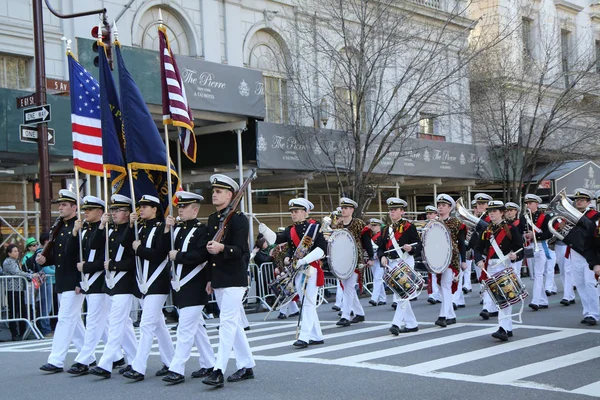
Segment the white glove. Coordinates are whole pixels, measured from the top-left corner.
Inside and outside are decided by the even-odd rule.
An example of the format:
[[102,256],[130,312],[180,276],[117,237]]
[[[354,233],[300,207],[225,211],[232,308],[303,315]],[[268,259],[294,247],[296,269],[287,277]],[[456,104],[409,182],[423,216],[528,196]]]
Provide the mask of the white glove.
[[296,267],[299,268],[306,266],[308,264],[303,257],[302,259],[298,260],[296,264]]
[[311,277],[314,273],[316,270],[317,269],[311,266],[308,266],[303,272],[307,277]]

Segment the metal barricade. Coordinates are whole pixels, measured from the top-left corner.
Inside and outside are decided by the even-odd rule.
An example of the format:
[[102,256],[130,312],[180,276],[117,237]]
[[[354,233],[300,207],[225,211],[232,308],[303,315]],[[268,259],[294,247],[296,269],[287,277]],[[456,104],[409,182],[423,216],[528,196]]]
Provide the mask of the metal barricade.
[[39,325],[42,334],[44,330],[51,332],[52,330],[50,320],[53,319],[58,319],[58,303],[55,299],[54,285],[51,281],[53,277],[46,275],[46,279],[45,282],[41,283],[40,288],[35,292],[37,308],[34,322],[36,326]]
[[257,276],[257,281],[256,283],[258,291],[257,290],[258,295],[262,300],[263,305],[270,311],[272,311],[272,307],[267,300],[269,298],[276,299],[275,293],[272,293],[269,287],[269,283],[275,278],[275,269],[276,267],[272,261],[267,263],[262,263],[259,268],[259,272]]
[[20,332],[23,339],[27,338],[28,334],[32,332],[37,339],[44,338],[33,322],[36,319],[35,298],[32,285],[25,277],[17,276],[0,276],[0,310],[3,310],[0,314],[0,322],[10,323],[8,325],[23,323],[27,326],[25,332]]
[[264,306],[269,310],[271,309],[265,298],[262,294],[261,289],[261,285],[259,284],[261,276],[261,269],[262,265],[259,267],[257,264],[251,263],[248,266],[249,285],[246,291],[246,294],[243,301],[247,302],[252,299],[257,301]]

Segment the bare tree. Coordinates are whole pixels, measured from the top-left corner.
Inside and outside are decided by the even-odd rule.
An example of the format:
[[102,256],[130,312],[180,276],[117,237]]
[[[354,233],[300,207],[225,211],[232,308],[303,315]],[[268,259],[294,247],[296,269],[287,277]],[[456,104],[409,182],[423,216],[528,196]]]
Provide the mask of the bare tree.
[[[600,89],[599,80],[596,73],[597,61],[592,46],[576,46],[558,25],[550,24],[539,29],[533,40],[525,37],[530,31],[522,25],[518,26],[522,36],[512,41],[507,41],[492,49],[478,54],[471,67],[471,91],[473,131],[477,141],[488,145],[493,174],[488,179],[501,179],[505,200],[519,201],[523,194],[536,189],[530,187],[533,176],[544,166],[547,175],[567,160],[595,157],[598,151],[600,109],[597,95]],[[525,18],[520,24],[529,24]]]
[[[476,54],[496,45],[507,33],[501,32],[486,36],[487,44],[471,48],[467,45],[469,34],[476,22],[465,17],[468,4],[462,1],[417,0],[411,1],[380,0],[321,0],[299,2],[289,20],[286,41],[292,44],[285,64],[290,81],[292,123],[298,126],[297,141],[313,150],[311,167],[325,176],[329,185],[339,187],[343,193],[357,201],[361,212],[365,210],[379,185],[390,180],[390,176],[408,150],[407,140],[418,137],[418,128],[425,112],[434,119],[450,141],[471,143],[467,66]],[[331,129],[323,130],[321,124]]]

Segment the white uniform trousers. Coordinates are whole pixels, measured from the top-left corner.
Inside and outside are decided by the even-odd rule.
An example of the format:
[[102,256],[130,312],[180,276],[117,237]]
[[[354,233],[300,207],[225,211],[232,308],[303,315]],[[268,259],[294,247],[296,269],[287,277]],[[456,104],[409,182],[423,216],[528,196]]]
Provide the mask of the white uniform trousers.
[[[398,295],[394,294],[394,300],[397,304],[393,319],[392,324],[398,326],[405,325],[406,328],[413,328],[419,325],[418,324],[411,305],[410,301],[408,300],[401,299]],[[409,255],[403,261],[413,268],[415,264],[414,257]],[[389,267],[392,268],[398,265],[400,261],[398,258],[394,260],[389,260]]]
[[453,298],[452,300],[454,304],[459,305],[465,305],[465,301],[464,294],[462,290],[462,285],[463,277],[466,272],[461,270],[459,274],[458,281],[458,288],[455,293],[452,294]]
[[555,269],[556,261],[557,257],[555,251],[551,249],[547,249],[550,255],[550,259],[546,259],[545,276],[545,291],[553,292],[557,292],[557,287],[554,279],[555,275]]
[[342,318],[350,320],[351,310],[355,315],[365,316],[364,310],[359,300],[357,292],[355,286],[358,280],[358,275],[355,271],[349,278],[342,281],[343,289]]
[[242,304],[242,300],[246,287],[214,288],[216,298],[220,311],[220,320],[218,352],[216,358],[215,368],[225,373],[227,365],[232,349],[235,355],[237,369],[246,368],[253,368],[255,364],[242,323],[241,313],[243,312]]
[[374,260],[374,265],[370,267],[373,277],[373,286],[371,300],[377,302],[386,302],[386,296],[383,278],[385,269],[381,267],[379,259]]
[[431,293],[427,296],[437,301],[442,301],[442,295],[440,287],[439,283],[438,285],[436,274],[429,273],[429,279],[431,279]]
[[589,269],[588,264],[584,257],[574,250],[571,250],[571,260],[573,280],[575,285],[583,307],[583,317],[593,317],[596,321],[600,321],[600,305],[597,288],[595,288],[596,280],[593,271]]
[[64,366],[64,361],[70,345],[72,341],[77,350],[81,351],[84,341],[85,333],[85,329],[81,318],[82,306],[84,299],[84,294],[77,294],[73,291],[66,291],[58,294],[59,307],[58,314],[58,319],[52,344],[52,349],[48,359],[48,363],[61,368]]
[[[86,326],[86,332],[83,346],[74,361],[88,366],[96,360],[95,351],[101,339],[106,343],[106,336],[108,321],[108,317],[110,309],[110,297],[106,294],[100,293],[85,295],[87,305]],[[121,358],[119,353],[117,360]]]
[[520,279],[521,278],[521,274],[522,260],[518,260],[520,261],[511,262],[511,266],[515,272],[516,276]]
[[342,308],[343,300],[343,290],[341,284],[341,282],[338,278],[336,281],[336,293],[335,306],[339,307],[340,309]]
[[[442,300],[439,317],[446,317],[446,319],[456,318],[452,303],[452,294],[453,274],[453,270],[449,268],[441,274],[441,283],[440,287],[442,296]],[[436,279],[435,275],[433,279]]]
[[468,260],[466,261],[467,267],[467,269],[463,271],[462,282],[462,288],[464,288],[470,291],[472,288],[471,276],[472,272],[473,260]]
[[[499,327],[503,328],[507,332],[513,330],[511,317],[512,311],[512,305],[500,310],[494,302],[494,306],[498,311],[498,321]],[[488,267],[488,275],[492,276],[496,273],[501,271],[505,269],[506,265],[504,263],[500,263],[494,266]]]
[[142,315],[140,323],[140,332],[139,343],[135,357],[131,363],[133,370],[137,372],[145,375],[146,372],[147,362],[152,346],[154,337],[157,337],[158,346],[161,360],[165,366],[169,367],[170,363],[174,356],[175,350],[162,312],[162,308],[167,298],[167,294],[153,294],[139,300],[142,310]]
[[184,375],[186,362],[190,358],[192,346],[196,343],[200,356],[200,362],[202,366],[203,360],[210,368],[214,362],[214,353],[204,327],[204,320],[202,316],[203,305],[184,307],[179,310],[179,323],[177,329],[177,344],[174,352],[174,356],[170,362],[169,370],[179,374]]
[[[533,283],[531,303],[538,305],[548,305],[548,299],[544,287],[544,281],[543,283],[547,259],[541,243],[537,242],[540,250],[534,252],[534,256],[532,259],[528,259],[528,265],[530,273],[533,277],[534,281]],[[532,244],[526,248],[534,248],[534,244]],[[533,260],[533,266],[530,265]]]
[[290,302],[281,307],[279,311],[283,314],[287,316],[291,314],[294,314],[300,311],[299,310],[297,303],[294,301],[290,301]]
[[134,359],[137,351],[137,343],[133,328],[133,323],[129,315],[132,307],[133,294],[117,294],[110,297],[110,311],[108,321],[109,326],[108,333],[108,339],[102,356],[98,364],[99,367],[107,371],[111,371],[113,362],[120,353],[122,348],[129,364]]
[[[307,277],[302,273],[298,273],[295,278],[295,284],[296,290],[299,295],[302,306],[301,313],[301,320],[300,331],[298,339],[308,343],[311,340],[324,340],[323,335],[321,330],[320,323],[316,308],[317,294],[318,290],[316,285],[317,279],[317,274],[315,270],[311,277]],[[304,292],[304,284],[303,279],[307,279],[306,284],[305,293]],[[304,294],[307,296],[304,298]]]
[[575,299],[575,293],[573,289],[574,284],[573,283],[572,268],[570,255],[566,257],[567,246],[563,244],[555,244],[556,263],[558,264],[560,272],[560,277],[563,288],[563,294],[562,298],[570,301]]

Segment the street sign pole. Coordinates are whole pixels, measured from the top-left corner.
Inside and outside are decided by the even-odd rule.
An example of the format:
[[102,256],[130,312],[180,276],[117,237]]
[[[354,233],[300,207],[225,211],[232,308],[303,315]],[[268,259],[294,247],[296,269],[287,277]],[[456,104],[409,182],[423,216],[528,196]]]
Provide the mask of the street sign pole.
[[[37,125],[38,139],[39,172],[40,190],[40,204],[42,232],[49,232],[51,225],[51,209],[50,205],[51,197],[50,189],[51,187],[49,167],[48,138],[47,123],[41,123]],[[36,104],[39,106],[47,104],[46,87],[45,58],[43,20],[42,0],[33,0],[34,39],[35,55],[36,85]]]

